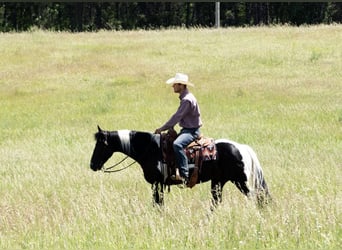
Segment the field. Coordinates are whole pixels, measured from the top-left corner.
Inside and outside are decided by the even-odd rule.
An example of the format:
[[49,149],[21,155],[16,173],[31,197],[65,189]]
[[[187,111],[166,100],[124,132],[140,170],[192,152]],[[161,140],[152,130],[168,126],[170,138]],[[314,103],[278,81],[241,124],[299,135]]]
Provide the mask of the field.
[[[0,249],[272,249],[342,249],[342,25],[326,26],[294,27],[284,26],[251,28],[205,29],[83,33],[62,33],[42,31],[0,34],[0,187]],[[196,88],[190,88],[200,103],[203,123],[202,134],[216,138],[226,138],[250,145],[257,153],[274,201],[263,209],[258,209],[254,203],[248,200],[229,182],[224,188],[222,205],[210,213],[210,183],[204,183],[188,190],[172,187],[171,192],[165,194],[165,208],[160,210],[152,206],[151,186],[144,181],[140,166],[136,164],[124,171],[112,174],[90,171],[89,162],[95,143],[93,136],[98,125],[107,130],[129,129],[152,132],[166,121],[178,106],[178,98],[164,82],[178,72],[188,73]],[[123,155],[115,154],[107,165],[121,160]]]

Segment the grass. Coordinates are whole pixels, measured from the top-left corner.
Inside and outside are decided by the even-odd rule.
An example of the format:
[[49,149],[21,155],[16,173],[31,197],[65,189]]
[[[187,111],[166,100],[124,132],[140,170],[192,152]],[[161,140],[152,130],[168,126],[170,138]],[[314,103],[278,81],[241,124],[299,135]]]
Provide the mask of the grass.
[[[212,249],[342,249],[341,183],[342,178],[342,106],[341,71],[342,65],[341,24],[332,26],[235,28],[214,30],[208,29],[82,33],[60,33],[37,31],[29,33],[0,33],[0,166],[0,249],[66,249],[129,248],[164,249],[181,248]],[[225,185],[222,205],[213,213],[209,212],[210,184],[205,182],[191,190],[179,190],[175,186],[165,195],[165,208],[161,211],[152,207],[150,186],[144,181],[141,169],[136,165],[123,172],[109,175],[92,172],[88,165],[94,145],[93,135],[97,124],[108,130],[128,129],[153,131],[168,119],[178,105],[178,98],[164,82],[176,72],[185,72],[196,85],[192,90],[200,102],[204,126],[201,132],[215,138],[227,138],[251,145],[256,150],[275,202],[260,211],[231,184]],[[123,156],[118,153],[108,164],[118,161]]]

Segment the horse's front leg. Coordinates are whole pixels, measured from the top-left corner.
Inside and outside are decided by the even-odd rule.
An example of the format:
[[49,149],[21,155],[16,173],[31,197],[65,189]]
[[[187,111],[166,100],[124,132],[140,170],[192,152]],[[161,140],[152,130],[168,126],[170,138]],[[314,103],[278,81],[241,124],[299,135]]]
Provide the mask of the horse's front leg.
[[163,206],[164,204],[164,195],[163,184],[159,183],[160,182],[156,182],[152,184],[152,191],[153,201],[153,205]]
[[222,202],[222,186],[221,182],[217,181],[212,181],[211,184],[212,203],[211,209],[213,210],[214,209],[218,206],[218,204]]

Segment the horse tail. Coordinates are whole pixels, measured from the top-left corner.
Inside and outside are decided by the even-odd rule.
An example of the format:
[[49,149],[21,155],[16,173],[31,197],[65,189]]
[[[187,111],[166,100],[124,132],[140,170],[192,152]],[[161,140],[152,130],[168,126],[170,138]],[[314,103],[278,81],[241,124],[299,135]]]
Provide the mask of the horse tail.
[[265,180],[262,168],[258,158],[255,152],[250,146],[246,145],[247,150],[250,155],[251,159],[251,186],[253,187],[254,191],[259,203],[264,203],[266,202],[266,198],[269,197],[269,192],[267,184]]

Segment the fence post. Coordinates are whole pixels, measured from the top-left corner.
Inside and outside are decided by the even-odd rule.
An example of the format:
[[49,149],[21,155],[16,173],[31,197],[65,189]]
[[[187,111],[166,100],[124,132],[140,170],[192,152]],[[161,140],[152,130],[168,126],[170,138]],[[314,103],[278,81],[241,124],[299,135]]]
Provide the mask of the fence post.
[[220,28],[220,2],[215,2],[215,28]]

